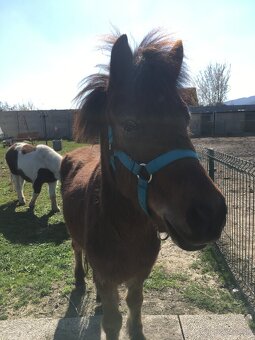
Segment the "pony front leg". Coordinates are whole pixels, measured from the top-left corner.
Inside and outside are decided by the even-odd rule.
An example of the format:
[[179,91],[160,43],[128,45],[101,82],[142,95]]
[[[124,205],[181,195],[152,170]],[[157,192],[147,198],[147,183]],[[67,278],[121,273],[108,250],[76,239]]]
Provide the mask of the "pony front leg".
[[120,331],[122,324],[122,316],[118,309],[119,303],[119,296],[116,284],[110,283],[105,283],[103,284],[96,282],[97,290],[99,294],[101,299],[103,312],[102,325],[104,331],[106,335],[106,340],[118,340]]
[[52,210],[52,212],[59,212],[60,210],[57,204],[56,197],[56,191],[57,181],[49,183],[48,182],[49,190],[49,194],[51,202]]
[[127,321],[127,329],[129,336],[131,340],[146,340],[146,339],[143,333],[143,329],[141,317],[141,311],[143,300],[143,282],[145,281],[138,279],[134,279],[127,282],[128,292],[126,300],[129,309],[129,313]]
[[29,204],[29,208],[32,209],[34,209],[36,201],[41,191],[42,185],[43,184],[41,180],[37,178],[34,182],[33,185],[33,192],[34,190],[32,198]]
[[19,204],[21,205],[25,205],[25,198],[23,192],[24,179],[21,176],[17,175],[11,174],[12,178],[15,188],[18,198]]
[[32,209],[34,209],[36,201],[39,195],[39,193],[37,193],[33,192],[33,195],[29,204],[29,208]]

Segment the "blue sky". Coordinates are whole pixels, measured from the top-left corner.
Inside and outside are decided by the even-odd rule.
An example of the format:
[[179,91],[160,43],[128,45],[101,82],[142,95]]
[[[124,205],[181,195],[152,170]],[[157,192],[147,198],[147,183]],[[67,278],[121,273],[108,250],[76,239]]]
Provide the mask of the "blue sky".
[[147,32],[156,27],[163,27],[177,39],[182,39],[184,45],[186,60],[191,76],[194,76],[210,62],[225,62],[231,64],[231,73],[229,99],[244,97],[255,95],[255,26],[254,22],[255,6],[255,0],[210,0],[178,0],[139,0],[118,1],[109,0],[0,0],[0,101],[6,101],[10,104],[32,102],[37,108],[48,109],[57,109],[74,107],[72,100],[78,92],[80,81],[86,76],[95,71],[94,66],[99,63],[106,61],[106,57],[96,50],[100,35],[106,34],[111,31],[111,25],[117,26],[121,33],[127,33],[132,43],[132,36],[138,43]]

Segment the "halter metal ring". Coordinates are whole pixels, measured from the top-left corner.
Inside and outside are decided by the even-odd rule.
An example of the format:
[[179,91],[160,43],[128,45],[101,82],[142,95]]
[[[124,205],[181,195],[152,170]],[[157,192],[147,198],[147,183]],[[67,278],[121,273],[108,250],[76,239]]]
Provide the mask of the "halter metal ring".
[[[143,167],[147,172],[146,165],[145,163],[141,163],[140,166],[140,168],[141,166],[140,171]],[[152,179],[152,174],[148,174],[149,176],[148,181],[147,179],[147,183],[150,183]],[[138,180],[140,177],[140,176],[138,173],[137,176]],[[145,178],[144,180],[146,180]]]

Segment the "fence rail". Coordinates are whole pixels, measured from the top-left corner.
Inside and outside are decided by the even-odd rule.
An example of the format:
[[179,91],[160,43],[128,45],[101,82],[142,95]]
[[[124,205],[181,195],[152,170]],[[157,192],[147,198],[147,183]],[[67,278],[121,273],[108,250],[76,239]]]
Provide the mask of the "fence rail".
[[225,197],[228,208],[227,222],[221,237],[217,244],[234,276],[246,297],[255,309],[255,202],[254,198],[255,192],[255,163],[209,149],[200,150],[201,162],[207,170],[210,176],[214,181]]

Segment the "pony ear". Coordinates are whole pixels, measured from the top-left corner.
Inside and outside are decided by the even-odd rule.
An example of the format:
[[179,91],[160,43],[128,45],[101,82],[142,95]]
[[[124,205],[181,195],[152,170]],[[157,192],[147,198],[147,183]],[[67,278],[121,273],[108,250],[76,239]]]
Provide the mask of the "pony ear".
[[118,88],[124,85],[131,70],[133,61],[133,55],[128,42],[127,36],[124,34],[119,37],[114,44],[111,52],[110,71],[110,81],[109,85],[112,87]]
[[73,134],[76,141],[81,142],[87,142],[93,144],[98,143],[99,140],[100,130],[103,124],[107,98],[105,88],[103,87],[98,87],[93,90],[87,94],[82,103],[81,109],[77,112],[74,121],[73,130]]
[[177,79],[180,73],[183,60],[183,45],[181,40],[177,40],[170,51],[169,54],[170,63],[172,64],[174,74],[176,79]]

